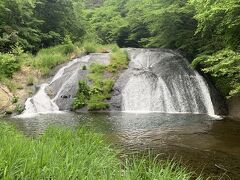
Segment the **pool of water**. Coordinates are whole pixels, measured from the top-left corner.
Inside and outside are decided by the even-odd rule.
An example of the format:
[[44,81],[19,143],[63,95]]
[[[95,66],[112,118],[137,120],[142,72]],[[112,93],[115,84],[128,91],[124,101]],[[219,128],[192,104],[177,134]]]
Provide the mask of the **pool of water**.
[[43,133],[46,128],[50,125],[61,125],[75,127],[81,125],[87,126],[94,129],[94,131],[104,133],[107,139],[116,147],[121,149],[123,153],[138,152],[143,152],[150,151],[155,154],[160,154],[159,158],[170,158],[174,157],[177,159],[181,158],[182,163],[197,172],[209,176],[216,177],[222,174],[224,179],[240,179],[240,122],[226,118],[221,120],[206,115],[190,114],[168,114],[154,113],[146,114],[112,113],[82,113],[80,114],[68,113],[62,114],[53,114],[41,115],[34,117],[21,119],[17,118],[9,119],[9,121],[14,123],[17,127],[27,135],[36,136]]

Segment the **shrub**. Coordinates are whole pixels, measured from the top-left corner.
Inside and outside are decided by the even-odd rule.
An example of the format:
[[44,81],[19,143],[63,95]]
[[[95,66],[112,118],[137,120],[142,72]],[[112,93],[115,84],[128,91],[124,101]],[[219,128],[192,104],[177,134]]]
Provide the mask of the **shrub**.
[[16,111],[19,115],[20,114],[24,111],[25,107],[23,105],[19,104],[17,104],[15,108],[15,113]]
[[90,111],[97,110],[104,110],[108,108],[109,108],[109,104],[105,102],[104,102],[106,97],[100,93],[98,94],[92,94],[89,101],[88,102],[88,108]]
[[109,79],[104,79],[106,80],[97,81],[95,82],[93,87],[91,88],[94,89],[98,89],[99,94],[100,92],[108,98],[109,97],[109,93],[110,93],[112,89],[114,84],[113,80]]
[[240,73],[239,75],[240,68],[239,63],[240,65],[240,53],[233,51],[229,49],[224,49],[222,50],[217,52],[211,55],[202,55],[195,59],[192,63],[194,67],[200,64],[203,66],[203,70],[205,73],[209,73],[213,78],[215,81],[216,86],[218,86],[219,90],[225,94],[223,95],[231,96],[235,95],[239,93],[240,93]]
[[97,101],[96,102],[94,101],[92,102],[91,100],[88,104],[88,110],[90,111],[94,111],[105,110],[109,108],[110,107],[109,103]]
[[13,73],[19,70],[20,68],[20,64],[19,62],[13,54],[4,54],[0,53],[0,75],[7,77],[12,77]]
[[110,107],[109,103],[105,102],[107,99],[111,98],[111,94],[110,93],[112,89],[114,83],[112,80],[108,79],[100,81],[98,81],[94,82],[94,84],[91,88],[91,94],[90,99],[88,102],[88,108],[90,111],[93,110],[104,110],[109,108]]
[[74,99],[72,106],[72,107],[74,110],[82,108],[87,105],[88,100],[90,96],[90,88],[85,81],[79,81],[79,88],[77,94]]
[[19,98],[16,96],[15,95],[12,99],[12,103],[15,104],[18,102]]
[[74,99],[72,106],[72,107],[74,110],[82,108],[86,106],[87,104],[87,100],[84,94],[82,93],[78,93]]

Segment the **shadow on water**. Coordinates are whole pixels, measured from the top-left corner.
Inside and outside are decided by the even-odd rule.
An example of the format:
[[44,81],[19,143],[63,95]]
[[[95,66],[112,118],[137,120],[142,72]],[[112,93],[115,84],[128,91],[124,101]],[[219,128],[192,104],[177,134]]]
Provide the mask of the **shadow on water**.
[[109,141],[115,146],[123,150],[123,153],[136,152],[142,152],[150,150],[157,154],[161,154],[161,158],[174,157],[178,159],[181,158],[182,163],[194,170],[208,176],[218,176],[225,173],[223,179],[240,179],[240,122],[229,119],[217,120],[207,115],[187,114],[162,114],[158,113],[142,114],[114,113],[84,113],[78,114],[66,113],[64,114],[56,114],[40,115],[35,117],[23,119],[10,119],[18,128],[26,134],[32,136],[36,136],[43,133],[48,126],[53,124],[74,127],[81,125],[87,126],[98,132],[104,133]]

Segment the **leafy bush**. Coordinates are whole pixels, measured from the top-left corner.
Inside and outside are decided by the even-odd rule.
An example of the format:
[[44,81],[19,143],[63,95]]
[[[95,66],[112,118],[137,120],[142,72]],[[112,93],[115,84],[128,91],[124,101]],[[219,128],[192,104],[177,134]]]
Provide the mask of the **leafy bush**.
[[86,82],[84,81],[79,81],[79,87],[76,97],[74,99],[74,103],[73,101],[72,107],[74,110],[82,108],[87,105],[88,100],[90,96],[90,88]]
[[192,64],[193,66],[197,66],[197,64],[201,64],[203,66],[203,70],[205,73],[209,73],[210,75],[214,77],[215,81],[222,92],[225,92],[226,95],[228,95],[232,96],[238,93],[240,93],[240,73],[239,75],[240,69],[240,53],[233,51],[229,49],[224,49],[222,50],[217,52],[211,55],[204,55],[200,56],[194,60]]
[[106,66],[101,64],[94,63],[90,65],[90,73],[101,74],[103,74],[106,68]]
[[109,108],[109,104],[105,102],[106,97],[100,93],[95,93],[93,94],[92,94],[88,102],[88,108],[90,111],[99,110],[104,110],[108,108]]
[[82,108],[86,106],[87,104],[87,100],[84,94],[79,92],[75,97],[73,102],[72,107],[74,110]]
[[19,98],[20,97],[14,96],[12,99],[12,103],[15,104],[18,102]]
[[25,107],[23,105],[19,104],[17,104],[15,108],[15,112],[18,112],[16,113],[21,114],[25,109]]
[[17,59],[13,54],[4,54],[0,53],[0,75],[7,77],[12,77],[13,73],[19,70],[20,68],[20,64]]

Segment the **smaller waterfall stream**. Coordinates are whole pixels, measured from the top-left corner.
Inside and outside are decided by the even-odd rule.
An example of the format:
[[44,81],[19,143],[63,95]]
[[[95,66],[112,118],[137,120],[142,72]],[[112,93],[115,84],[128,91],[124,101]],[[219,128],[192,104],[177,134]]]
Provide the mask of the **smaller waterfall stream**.
[[60,68],[50,83],[41,84],[39,89],[37,93],[32,97],[28,99],[25,104],[25,110],[19,117],[25,117],[32,116],[37,114],[50,113],[60,113],[66,110],[70,110],[73,101],[78,89],[78,82],[81,80],[86,80],[87,70],[83,70],[82,66],[88,66],[93,63],[98,63],[108,65],[110,62],[110,57],[108,53],[94,53],[89,55],[79,58],[73,60],[68,63],[64,67]]
[[25,104],[25,110],[23,114],[27,114],[38,113],[36,112],[40,113],[57,112],[59,111],[59,109],[57,105],[53,102],[47,94],[46,95],[45,88],[50,84],[42,84],[39,90],[36,95],[31,98],[27,99],[26,103]]

